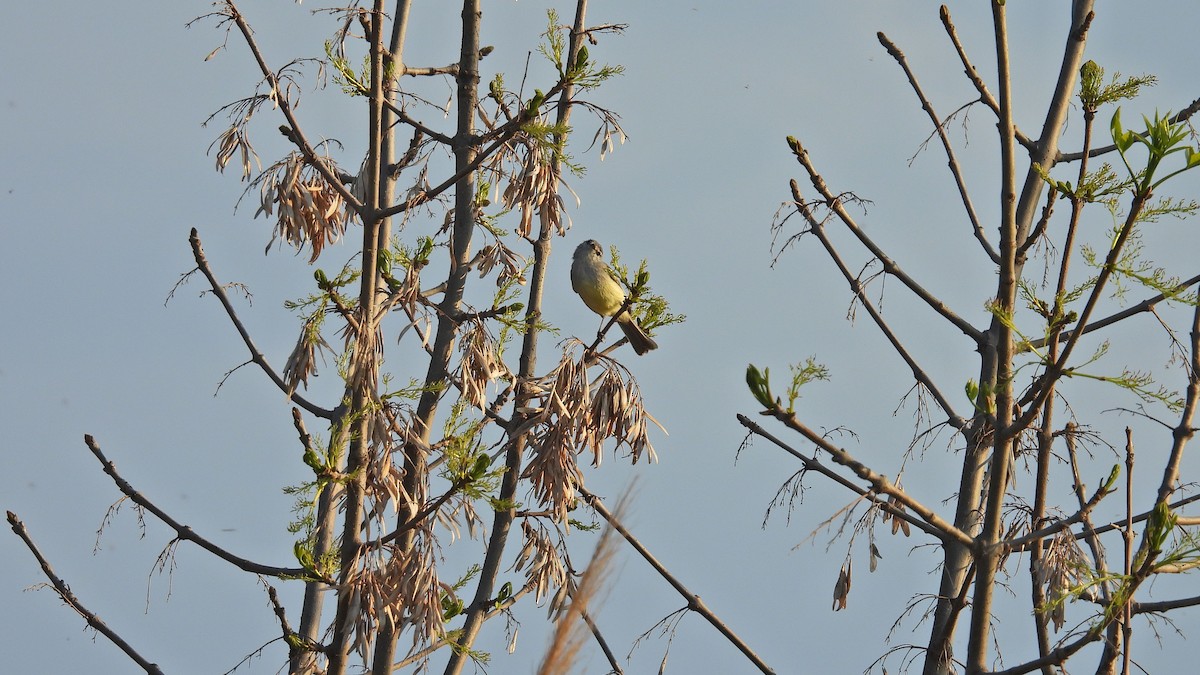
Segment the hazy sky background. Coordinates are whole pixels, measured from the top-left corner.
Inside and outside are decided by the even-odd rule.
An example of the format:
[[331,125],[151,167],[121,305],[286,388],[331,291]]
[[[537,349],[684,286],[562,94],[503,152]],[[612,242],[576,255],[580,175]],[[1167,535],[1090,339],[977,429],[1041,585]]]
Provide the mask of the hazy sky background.
[[[592,60],[625,65],[626,73],[589,98],[621,115],[629,140],[604,161],[584,149],[595,127],[576,112],[576,151],[589,173],[570,182],[582,201],[567,237],[555,241],[546,316],[567,335],[590,336],[596,323],[568,287],[569,252],[588,237],[618,246],[627,260],[650,259],[653,287],[689,320],[656,336],[662,348],[643,358],[621,355],[641,383],[648,409],[671,433],[652,437],[661,462],[634,467],[610,454],[599,469],[585,468],[589,488],[614,500],[637,476],[637,497],[627,522],[657,556],[779,672],[860,672],[889,647],[884,640],[912,593],[936,591],[936,549],[884,535],[880,571],[868,574],[862,543],[855,545],[854,586],[847,611],[831,613],[831,593],[848,545],[808,533],[851,498],[814,475],[789,525],[782,510],[762,528],[766,507],[798,463],[761,439],[736,457],[744,432],[733,415],[756,412],[742,378],[749,361],[782,373],[811,354],[830,367],[834,380],[805,391],[801,415],[816,428],[851,428],[838,440],[884,474],[895,475],[911,436],[913,406],[897,409],[912,379],[865,317],[847,322],[848,289],[811,238],[773,261],[771,222],[793,176],[809,187],[783,140],[800,137],[835,192],[851,190],[872,202],[863,221],[897,261],[979,326],[994,279],[971,237],[938,148],[917,154],[930,126],[898,67],[875,38],[882,30],[901,48],[942,116],[974,98],[930,2],[593,2],[589,23],[628,23],[628,31],[591,48]],[[90,432],[131,483],[174,516],[239,555],[276,566],[292,564],[291,498],[280,491],[312,475],[301,459],[285,398],[256,368],[243,368],[213,395],[223,375],[248,357],[231,324],[197,278],[163,304],[180,275],[194,267],[186,236],[196,226],[218,278],[246,283],[254,298],[237,306],[260,349],[281,369],[300,326],[281,304],[311,291],[312,267],[286,249],[262,255],[273,223],[252,219],[254,196],[233,212],[242,188],[235,169],[219,176],[206,152],[224,122],[201,125],[219,106],[250,93],[259,76],[238,34],[211,62],[202,59],[225,38],[209,21],[183,25],[209,9],[207,2],[7,3],[0,14],[0,211],[4,330],[0,332],[0,411],[5,427],[0,503],[17,514],[81,600],[166,672],[222,673],[279,633],[265,594],[253,578],[185,543],[177,551],[173,576],[148,575],[171,534],[152,518],[143,532],[126,504],[96,546],[96,530],[119,493],[82,443]],[[46,591],[23,591],[44,580],[31,556],[7,530],[0,538],[0,638],[9,672],[133,673],[135,665]],[[1195,9],[1190,3],[1102,3],[1092,29],[1088,57],[1125,74],[1155,73],[1161,83],[1126,109],[1125,119],[1183,107],[1196,98]],[[1034,136],[1058,69],[1069,2],[1009,2],[1019,125]],[[622,657],[637,636],[686,603],[625,547],[599,623]],[[892,285],[883,308],[951,396],[976,372],[971,347]],[[241,2],[271,65],[317,55],[334,26],[315,3]],[[482,42],[497,47],[484,63],[484,79],[501,69],[514,84],[546,24],[544,1],[485,1]],[[298,110],[309,137],[336,137],[346,144],[343,167],[355,171],[366,136],[362,104],[332,89],[306,93]],[[668,673],[749,673],[750,665],[697,616],[685,616],[669,649]],[[981,214],[995,222],[993,117],[979,106],[953,132]],[[450,3],[415,3],[406,59],[410,65],[443,65],[456,59],[458,12]],[[493,674],[532,672],[545,644],[545,609],[526,605],[516,655],[505,655],[502,621],[485,626]],[[958,469],[945,434],[905,475],[906,485],[930,505],[952,496]],[[991,24],[985,2],[951,5],[962,40],[995,92]],[[1194,242],[1173,246],[1194,222],[1169,220],[1146,236],[1148,255],[1163,264],[1194,262]],[[1169,629],[1162,655],[1144,630],[1137,640],[1149,671],[1168,672],[1185,647]],[[262,110],[254,141],[265,163],[285,151],[272,110]],[[669,645],[656,634],[634,652],[627,673],[653,672]],[[1133,342],[1152,334],[1148,367],[1161,367],[1164,342],[1148,317],[1117,333]],[[278,641],[238,672],[272,673],[284,663],[286,649]],[[1032,639],[1029,621],[1017,613],[1002,627],[1018,646]],[[891,644],[927,641],[910,618],[898,625]],[[319,400],[340,389],[329,364],[310,393]],[[1139,441],[1148,457],[1162,457],[1163,431],[1150,431]],[[1195,608],[1171,616],[1194,638],[1200,617]],[[300,584],[279,584],[298,623]],[[320,266],[336,270],[353,246],[326,253]],[[453,84],[439,78],[422,86],[445,101]],[[1082,123],[1076,115],[1067,130],[1066,149],[1077,148]],[[1195,178],[1171,185],[1176,194],[1197,195]],[[606,672],[589,645],[587,673]],[[1137,403],[1109,396],[1098,409]],[[1096,210],[1093,232],[1112,224]],[[1029,655],[1012,646],[1010,665]]]

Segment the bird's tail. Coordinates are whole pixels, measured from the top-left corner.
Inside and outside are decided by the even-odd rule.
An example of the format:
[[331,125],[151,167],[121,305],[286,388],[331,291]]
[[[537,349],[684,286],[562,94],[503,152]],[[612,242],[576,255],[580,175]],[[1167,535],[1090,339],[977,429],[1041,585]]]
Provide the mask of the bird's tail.
[[636,354],[641,355],[647,352],[658,348],[657,343],[649,336],[644,331],[627,312],[618,319],[618,323]]

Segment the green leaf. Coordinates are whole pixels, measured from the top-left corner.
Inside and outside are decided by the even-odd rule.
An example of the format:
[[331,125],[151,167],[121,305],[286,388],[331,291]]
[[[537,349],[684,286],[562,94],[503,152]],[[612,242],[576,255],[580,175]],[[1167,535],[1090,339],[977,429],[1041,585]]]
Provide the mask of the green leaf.
[[1160,501],[1151,513],[1147,525],[1147,536],[1150,542],[1151,550],[1155,552],[1161,551],[1164,543],[1169,535],[1174,529],[1177,522],[1177,516],[1171,512],[1170,508],[1165,501]]
[[526,108],[526,113],[529,118],[537,117],[540,108],[545,100],[545,94],[540,89],[536,89],[534,95],[529,102]]
[[774,397],[771,395],[769,383],[769,368],[759,371],[753,364],[749,364],[746,373],[746,378],[747,384],[752,394],[759,403],[767,409],[773,409],[775,406]]
[[1120,475],[1120,464],[1114,464],[1107,479],[1106,480],[1103,487],[1103,492],[1111,492]]
[[1123,154],[1132,146],[1136,137],[1132,132],[1123,130],[1120,119],[1121,109],[1118,107],[1115,112],[1110,123],[1110,132],[1117,148]]
[[320,455],[310,448],[306,448],[303,457],[304,463],[314,470],[315,473],[322,474],[326,469],[325,465]]
[[1188,147],[1185,148],[1186,156],[1186,168],[1191,169],[1200,164],[1200,152],[1193,148]]
[[503,603],[512,597],[513,591],[513,586],[511,582],[505,582],[501,587],[495,601],[496,606],[498,607]]
[[447,621],[462,613],[464,608],[464,604],[460,599],[452,597],[448,595],[444,595],[441,600],[443,621]]
[[490,455],[483,453],[477,457],[470,472],[470,476],[473,480],[477,480],[485,475],[491,464],[491,459]]

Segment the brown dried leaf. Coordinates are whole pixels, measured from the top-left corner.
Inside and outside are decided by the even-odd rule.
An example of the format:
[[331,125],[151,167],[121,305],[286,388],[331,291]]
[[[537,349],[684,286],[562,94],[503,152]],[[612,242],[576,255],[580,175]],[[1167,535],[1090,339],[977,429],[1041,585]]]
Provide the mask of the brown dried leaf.
[[521,555],[518,560],[521,564],[515,565],[514,569],[519,571],[526,563],[526,584],[534,587],[535,601],[540,604],[550,587],[556,589],[556,596],[568,581],[570,576],[558,550],[546,529],[527,520],[522,520],[522,531],[525,542]]
[[305,321],[296,344],[288,358],[283,371],[289,397],[295,392],[297,385],[302,384],[306,390],[309,377],[317,375],[315,360],[317,349],[333,351],[320,333],[319,324],[321,317],[319,313],[315,313]]
[[[310,263],[316,261],[325,246],[336,242],[344,233],[353,215],[339,192],[325,181],[321,174],[298,153],[293,152],[262,173],[256,181],[260,191],[260,204],[256,214],[278,215],[272,239],[281,238],[299,251],[307,244],[311,249]],[[336,173],[336,166],[326,158],[325,166]]]
[[833,594],[833,611],[839,611],[846,608],[848,603],[848,596],[851,586],[851,561],[847,560],[840,570]]
[[503,360],[499,358],[496,341],[491,337],[483,321],[475,321],[459,343],[462,353],[460,376],[462,396],[469,404],[482,410],[486,409],[488,405],[487,389],[490,382],[500,378],[511,379],[512,375]]
[[[576,454],[590,451],[593,465],[600,466],[605,442],[612,439],[617,447],[626,446],[634,464],[644,455],[656,462],[656,456],[648,437],[648,420],[657,424],[644,408],[639,388],[628,370],[612,359],[600,356],[598,361],[574,359],[571,346],[564,350],[561,361],[545,380],[550,383],[542,410],[531,419],[535,424],[530,461],[521,477],[531,479],[535,496],[555,513],[559,522],[566,522],[567,509],[574,506],[577,486],[583,485],[583,477],[576,461]],[[594,381],[589,380],[588,363],[599,363],[603,368]]]
[[261,163],[250,143],[244,125],[236,122],[223,132],[213,144],[217,146],[216,161],[216,170],[222,174],[234,155],[241,155],[242,180],[249,180],[254,168],[251,163],[251,158],[260,170]]

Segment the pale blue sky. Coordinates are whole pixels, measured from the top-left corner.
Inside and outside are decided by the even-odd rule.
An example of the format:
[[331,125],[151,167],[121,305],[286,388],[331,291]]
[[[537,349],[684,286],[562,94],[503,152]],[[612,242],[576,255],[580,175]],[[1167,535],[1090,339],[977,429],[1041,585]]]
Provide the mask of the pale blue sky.
[[[894,257],[971,320],[981,324],[992,278],[965,227],[942,157],[934,148],[908,163],[929,133],[928,120],[875,34],[883,30],[906,54],[942,115],[974,98],[930,2],[595,2],[591,23],[629,23],[628,31],[591,49],[592,59],[623,64],[627,72],[592,97],[621,115],[630,140],[604,161],[578,147],[589,174],[570,183],[582,200],[567,238],[557,241],[546,313],[565,333],[588,336],[596,324],[568,288],[569,251],[587,237],[619,246],[627,260],[650,259],[653,284],[689,321],[659,333],[660,350],[640,359],[627,355],[652,412],[671,432],[653,437],[660,464],[630,468],[618,457],[586,472],[590,489],[614,499],[636,475],[639,493],[628,523],[653,552],[779,672],[860,672],[887,648],[884,639],[911,592],[936,590],[934,550],[885,537],[881,569],[870,575],[860,556],[848,611],[828,610],[846,542],[825,549],[826,535],[791,550],[850,496],[813,477],[790,526],[780,517],[760,529],[765,509],[783,480],[800,467],[761,439],[734,461],[743,432],[733,415],[756,410],[742,380],[748,361],[782,371],[811,354],[830,366],[835,380],[812,389],[801,402],[805,419],[818,428],[850,427],[860,435],[841,440],[879,470],[894,476],[911,433],[911,408],[892,414],[910,385],[905,368],[866,321],[846,322],[847,289],[810,239],[771,268],[771,221],[793,176],[808,186],[783,143],[788,134],[801,138],[835,191],[851,190],[873,202],[864,221]],[[118,493],[81,442],[92,433],[127,479],[175,516],[239,554],[269,564],[290,564],[290,498],[279,489],[305,479],[285,399],[256,369],[242,369],[212,396],[224,373],[246,360],[245,350],[215,301],[194,280],[163,306],[178,276],[192,268],[187,232],[196,226],[219,278],[247,283],[255,298],[238,309],[261,349],[281,368],[299,329],[281,302],[308,293],[312,269],[288,250],[262,255],[272,225],[233,207],[242,189],[234,172],[216,174],[206,150],[223,126],[200,124],[221,105],[247,94],[258,77],[237,35],[212,62],[202,60],[224,37],[209,23],[183,24],[210,9],[207,2],[8,3],[0,13],[0,158],[0,278],[5,329],[0,334],[0,410],[8,438],[1,444],[0,503],[17,514],[83,602],[168,672],[222,673],[279,632],[256,580],[184,544],[173,577],[147,576],[169,533],[151,519],[142,538],[132,510],[121,510],[93,555],[96,529]],[[0,639],[11,672],[132,673],[135,665],[46,592],[22,592],[43,578],[16,537],[0,535]],[[1125,115],[1181,108],[1198,96],[1192,34],[1198,15],[1191,3],[1104,3],[1092,29],[1089,56],[1113,71],[1157,74],[1161,82]],[[1056,73],[1068,3],[1009,2],[1019,125],[1034,130]],[[600,624],[617,653],[684,602],[625,548]],[[970,348],[891,285],[884,308],[952,396],[974,372]],[[319,56],[331,23],[309,13],[320,4],[245,1],[243,7],[273,65],[297,56]],[[482,42],[496,47],[484,70],[504,69],[513,83],[545,23],[545,1],[486,1]],[[687,616],[670,648],[668,673],[749,673],[747,663],[697,616]],[[298,111],[309,135],[339,137],[351,158],[363,148],[362,107],[330,90],[307,94]],[[415,2],[407,61],[414,65],[442,65],[454,60],[457,11]],[[995,220],[993,120],[975,107],[965,148],[962,127],[953,128],[982,214]],[[494,674],[532,672],[544,644],[544,608],[525,607],[518,653],[508,657],[499,621],[487,626]],[[942,441],[906,475],[907,484],[931,505],[951,496],[957,470]],[[988,82],[994,84],[987,5],[976,2],[951,5],[961,36]],[[1163,264],[1192,262],[1195,248],[1171,247],[1195,222],[1166,221],[1146,241]],[[264,109],[256,141],[265,162],[283,149],[275,118]],[[635,652],[627,673],[654,672],[667,643],[653,638]],[[1173,635],[1160,656],[1143,632],[1144,664],[1170,664],[1185,652]],[[277,643],[239,672],[274,673],[287,652]],[[1190,609],[1174,617],[1194,637],[1200,616]],[[892,642],[926,641],[909,621]],[[323,372],[313,397],[337,391],[335,378]],[[283,586],[297,619],[299,585]],[[589,121],[577,116],[578,141],[591,139]],[[1020,637],[1029,627],[1019,616],[1005,626]],[[1064,144],[1075,148],[1080,127],[1077,117]],[[1122,334],[1136,340],[1149,319]],[[1195,196],[1195,179],[1174,186]],[[593,653],[587,672],[606,670]],[[352,252],[331,253],[331,268]]]

